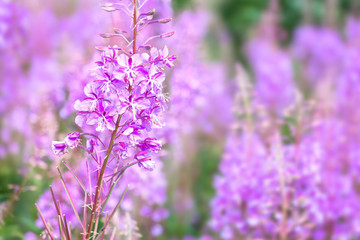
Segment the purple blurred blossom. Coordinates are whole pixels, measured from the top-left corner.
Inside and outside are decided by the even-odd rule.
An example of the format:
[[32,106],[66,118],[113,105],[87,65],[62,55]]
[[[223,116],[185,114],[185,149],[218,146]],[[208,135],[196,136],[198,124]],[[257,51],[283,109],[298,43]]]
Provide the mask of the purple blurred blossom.
[[291,60],[289,54],[285,51],[277,47],[274,43],[262,38],[255,38],[248,43],[247,50],[250,63],[254,73],[255,81],[255,87],[254,91],[256,101],[270,109],[276,112],[281,112],[288,106],[294,102],[295,90],[293,72]]
[[313,86],[325,79],[330,75],[337,74],[339,63],[343,56],[344,44],[339,33],[338,33],[332,29],[324,27],[318,27],[309,25],[305,25],[298,28],[295,33],[293,45],[293,51],[295,58],[303,62],[305,69],[305,79]]

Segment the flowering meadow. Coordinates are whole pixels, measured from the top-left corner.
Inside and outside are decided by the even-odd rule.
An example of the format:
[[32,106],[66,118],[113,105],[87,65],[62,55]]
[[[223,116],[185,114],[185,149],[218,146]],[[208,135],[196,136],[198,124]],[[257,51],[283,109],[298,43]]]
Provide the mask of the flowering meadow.
[[360,0],[48,0],[0,0],[0,240],[138,240],[360,240]]

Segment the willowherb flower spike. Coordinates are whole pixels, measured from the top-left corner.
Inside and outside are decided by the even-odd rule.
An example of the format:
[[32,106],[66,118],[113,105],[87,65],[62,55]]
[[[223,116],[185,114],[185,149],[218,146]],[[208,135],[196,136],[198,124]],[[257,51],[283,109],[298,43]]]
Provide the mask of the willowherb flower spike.
[[[86,97],[81,100],[76,101],[74,107],[77,111],[76,123],[79,127],[96,126],[95,130],[99,132],[119,130],[119,134],[114,139],[115,144],[121,137],[121,143],[127,145],[126,152],[122,152],[122,156],[135,156],[136,154],[129,154],[132,148],[138,149],[143,152],[154,152],[154,149],[159,150],[160,143],[155,139],[151,139],[151,144],[149,138],[143,137],[145,132],[149,132],[153,127],[162,127],[161,120],[162,112],[166,107],[164,100],[163,86],[162,85],[165,78],[164,67],[172,67],[176,58],[172,55],[169,56],[169,51],[166,46],[162,49],[150,48],[149,54],[145,52],[132,54],[132,50],[136,49],[136,43],[133,42],[133,48],[119,54],[119,51],[112,47],[106,48],[99,48],[103,51],[101,60],[96,62],[97,67],[92,72],[93,80],[87,84],[84,90]],[[54,153],[59,156],[65,154],[69,148],[72,149],[78,145],[80,133],[71,133],[66,138],[64,142],[54,142],[53,147]],[[133,4],[134,9],[132,9],[139,17],[134,22],[134,26],[137,26],[139,21],[145,21],[149,16],[153,17],[153,12],[138,13]],[[170,17],[158,20],[152,20],[146,23],[166,23],[170,21]],[[173,32],[160,34],[160,38],[173,36]],[[116,3],[104,4],[104,7],[115,7]],[[116,33],[128,32],[127,31],[115,28]],[[106,34],[101,34],[102,37],[111,37],[115,34]],[[116,117],[122,119],[116,125]],[[134,31],[135,37],[138,30],[135,27]],[[119,7],[113,11],[123,9]],[[130,11],[130,7],[125,7]]]
[[[164,24],[170,22],[171,18],[163,18],[153,21],[154,11],[143,11],[144,5],[135,0],[126,4],[119,1],[103,5],[104,10],[112,12],[120,10],[131,17],[132,25],[129,29],[114,28],[114,33],[104,33],[99,35],[104,38],[120,36],[124,43],[119,46],[97,47],[101,54],[101,59],[95,63],[96,67],[91,70],[91,80],[84,88],[85,97],[76,101],[74,107],[77,112],[75,123],[82,129],[86,129],[86,133],[74,132],[67,135],[63,142],[53,142],[52,149],[57,156],[62,156],[70,149],[78,147],[85,149],[94,161],[91,164],[96,166],[96,177],[88,169],[89,183],[95,184],[95,194],[90,195],[90,205],[91,211],[87,228],[83,233],[86,240],[95,235],[98,229],[93,229],[105,207],[108,198],[112,192],[107,183],[114,185],[127,168],[136,164],[143,169],[151,171],[155,168],[155,162],[152,155],[161,150],[161,141],[149,136],[152,129],[163,127],[162,118],[163,112],[167,108],[165,95],[163,91],[163,84],[166,78],[165,69],[172,67],[176,57],[169,54],[168,47],[158,49],[149,45],[142,47],[152,39],[170,37],[174,32],[157,35],[149,38],[142,43],[138,44],[141,39],[137,36],[145,27],[152,26],[156,23]],[[89,137],[86,147],[80,145],[80,136]]]

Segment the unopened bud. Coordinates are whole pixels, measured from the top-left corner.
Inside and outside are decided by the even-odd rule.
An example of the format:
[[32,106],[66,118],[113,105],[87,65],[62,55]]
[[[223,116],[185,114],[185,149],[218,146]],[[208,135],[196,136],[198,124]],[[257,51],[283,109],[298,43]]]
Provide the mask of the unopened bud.
[[112,12],[118,10],[116,8],[112,7],[102,7],[102,9],[108,12]]
[[154,9],[152,9],[152,10],[146,13],[143,13],[143,15],[154,15],[156,10]]
[[111,47],[110,48],[110,49],[117,50],[121,50],[121,48],[117,46],[113,46]]
[[118,34],[122,33],[122,30],[118,28],[115,28],[113,29],[116,34]]
[[113,37],[113,34],[104,33],[100,33],[102,34],[98,34],[103,38],[109,38]]
[[105,7],[111,7],[115,5],[112,3],[105,3],[100,6]]
[[167,38],[173,36],[175,32],[173,31],[171,32],[165,33],[160,35],[160,38]]
[[171,21],[173,19],[169,18],[165,18],[163,19],[159,19],[158,22],[161,23],[167,23]]
[[110,3],[104,3],[106,4],[102,4],[103,11],[104,10],[110,12],[117,10],[114,6],[114,4]]
[[95,49],[102,52],[106,51],[108,48],[106,47],[100,46],[96,46]]
[[142,45],[140,46],[139,47],[139,48],[143,48],[147,50],[150,50],[151,48],[151,46],[149,45]]

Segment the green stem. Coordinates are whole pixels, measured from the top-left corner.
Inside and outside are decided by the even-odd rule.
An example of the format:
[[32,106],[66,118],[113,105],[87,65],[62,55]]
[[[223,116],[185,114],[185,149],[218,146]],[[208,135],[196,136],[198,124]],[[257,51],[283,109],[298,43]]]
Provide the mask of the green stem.
[[279,176],[280,185],[281,189],[282,203],[281,209],[282,213],[282,218],[280,234],[280,239],[283,240],[287,240],[287,214],[288,204],[286,190],[286,180],[283,171],[283,153],[281,147],[281,141],[279,136],[277,140],[275,152],[275,159]]
[[119,127],[120,122],[121,118],[121,115],[118,115],[118,116],[115,129],[112,134],[111,138],[107,152],[106,156],[103,163],[100,174],[97,184],[96,194],[95,195],[94,204],[92,209],[91,214],[89,225],[86,236],[86,240],[90,238],[90,234],[94,223],[94,217],[96,213],[96,210],[98,206],[99,198],[98,200],[103,184],[103,179],[105,171],[111,152],[112,147],[114,143],[116,134]]
[[137,22],[137,0],[134,0],[134,5],[133,22],[134,27],[133,34],[133,38],[134,36],[133,43],[133,54],[135,54],[136,50],[137,33],[137,24],[136,26]]

